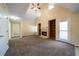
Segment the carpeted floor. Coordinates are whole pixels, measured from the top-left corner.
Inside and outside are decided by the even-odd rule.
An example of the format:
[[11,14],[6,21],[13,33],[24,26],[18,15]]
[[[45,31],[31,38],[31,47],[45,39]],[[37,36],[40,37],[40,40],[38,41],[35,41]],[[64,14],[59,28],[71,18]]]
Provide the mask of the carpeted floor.
[[75,50],[74,46],[61,42],[48,39],[43,39],[37,36],[27,36],[29,37],[25,37],[21,39],[14,39],[9,41],[9,45],[10,47],[6,53],[5,56],[74,56],[75,54]]

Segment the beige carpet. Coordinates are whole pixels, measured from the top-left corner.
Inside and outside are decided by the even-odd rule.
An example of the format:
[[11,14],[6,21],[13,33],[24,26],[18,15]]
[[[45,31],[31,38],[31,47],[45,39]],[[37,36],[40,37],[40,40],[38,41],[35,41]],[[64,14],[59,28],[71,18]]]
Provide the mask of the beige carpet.
[[75,54],[75,49],[73,45],[71,45],[61,42],[48,39],[43,39],[37,36],[27,36],[29,37],[25,37],[21,39],[14,39],[9,41],[9,45],[10,47],[6,53],[5,56],[74,56]]

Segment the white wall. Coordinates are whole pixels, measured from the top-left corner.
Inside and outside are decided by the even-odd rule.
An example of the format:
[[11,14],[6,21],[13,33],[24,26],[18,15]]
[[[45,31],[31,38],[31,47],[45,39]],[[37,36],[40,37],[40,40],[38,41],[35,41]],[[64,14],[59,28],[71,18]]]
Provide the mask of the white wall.
[[32,21],[33,20],[29,21],[25,20],[27,21],[22,21],[21,28],[22,32],[22,36],[35,35],[34,28],[35,25],[34,20]]
[[73,14],[72,17],[72,22],[71,27],[72,25],[71,30],[72,28],[71,33],[72,38],[70,39],[72,39],[72,43],[76,45],[77,46],[79,46],[79,12],[74,12],[76,13],[71,13]]

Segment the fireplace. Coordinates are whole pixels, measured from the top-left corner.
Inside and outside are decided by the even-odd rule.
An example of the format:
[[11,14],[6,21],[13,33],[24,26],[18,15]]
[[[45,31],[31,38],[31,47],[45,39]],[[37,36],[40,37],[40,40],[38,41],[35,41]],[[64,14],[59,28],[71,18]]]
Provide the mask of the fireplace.
[[47,36],[47,32],[43,31],[42,30],[42,35],[45,36]]

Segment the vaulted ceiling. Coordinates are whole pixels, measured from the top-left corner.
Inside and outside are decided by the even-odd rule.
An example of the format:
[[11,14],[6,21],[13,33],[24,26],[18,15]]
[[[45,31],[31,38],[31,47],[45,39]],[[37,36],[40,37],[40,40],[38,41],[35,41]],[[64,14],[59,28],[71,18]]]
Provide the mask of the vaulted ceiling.
[[[8,10],[10,15],[15,15],[24,19],[26,19],[28,18],[28,19],[33,19],[33,17],[37,17],[35,15],[33,15],[33,11],[30,11],[30,9],[29,8],[30,6],[29,5],[31,5],[29,3],[7,3]],[[61,6],[61,7],[64,7],[72,11],[73,12],[79,11],[79,4],[78,3],[54,3],[55,6]],[[34,18],[34,19],[36,19]]]
[[79,3],[56,3],[55,5],[63,7],[68,9],[73,12],[75,12],[79,11]]
[[25,18],[25,14],[28,8],[29,4],[27,3],[7,3],[7,5],[8,11],[10,15],[14,15],[20,17],[24,19]]

